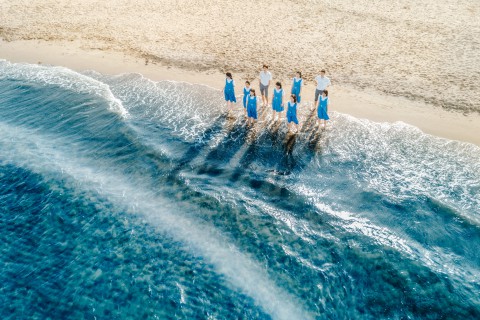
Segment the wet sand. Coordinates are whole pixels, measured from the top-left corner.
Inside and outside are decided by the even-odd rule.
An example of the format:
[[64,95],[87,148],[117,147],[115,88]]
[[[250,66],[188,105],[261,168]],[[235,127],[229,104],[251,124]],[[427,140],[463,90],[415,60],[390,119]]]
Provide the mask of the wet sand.
[[[224,75],[217,71],[197,71],[187,70],[152,62],[147,62],[143,59],[115,51],[102,49],[85,49],[80,41],[32,41],[20,40],[11,42],[0,42],[0,58],[6,59],[13,62],[25,62],[64,66],[77,71],[94,70],[107,74],[134,73],[140,73],[153,80],[166,80],[183,81],[202,84],[222,90],[224,82]],[[331,111],[346,113],[361,118],[365,118],[378,122],[390,122],[401,121],[415,126],[427,133],[450,139],[469,142],[480,146],[480,116],[475,113],[465,115],[461,113],[449,111],[426,104],[420,101],[415,102],[403,97],[388,96],[382,93],[371,90],[367,92],[350,87],[334,84],[330,89],[332,102]],[[315,89],[312,84],[307,84],[303,90],[303,96],[307,104],[302,107],[301,113],[309,112],[309,106],[312,102]],[[236,94],[241,95],[240,90],[246,77],[244,74],[235,74],[237,85]],[[240,102],[235,107],[239,113],[242,107]],[[254,81],[254,89],[259,85]],[[290,88],[288,82],[285,88]]]
[[385,1],[321,0],[299,1],[245,1],[167,0],[159,2],[144,0],[118,0],[103,2],[92,0],[74,0],[67,3],[50,0],[26,1],[0,1],[0,57],[12,61],[62,65],[78,71],[89,69],[111,74],[138,72],[153,80],[173,80],[204,84],[221,89],[224,81],[223,71],[234,72],[239,95],[245,79],[255,79],[262,64],[268,62],[275,81],[281,80],[288,89],[295,70],[302,70],[306,85],[303,92],[304,102],[312,104],[314,88],[313,78],[324,68],[332,81],[330,89],[331,110],[375,121],[403,121],[437,136],[480,144],[480,40],[477,36],[480,32],[480,2],[444,0],[401,1],[389,2]]

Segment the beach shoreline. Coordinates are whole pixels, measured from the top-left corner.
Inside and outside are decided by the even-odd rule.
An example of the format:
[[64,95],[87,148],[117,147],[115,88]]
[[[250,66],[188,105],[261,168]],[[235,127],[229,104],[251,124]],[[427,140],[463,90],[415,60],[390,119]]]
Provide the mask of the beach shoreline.
[[[197,71],[186,68],[180,68],[171,64],[162,64],[150,61],[144,57],[139,57],[112,50],[87,48],[78,40],[69,41],[57,40],[22,40],[8,41],[0,40],[0,58],[15,63],[28,63],[61,66],[77,71],[94,70],[101,73],[115,75],[126,73],[138,73],[154,81],[169,80],[186,82],[205,85],[221,90],[224,84],[224,74],[218,71]],[[330,110],[351,115],[358,118],[364,118],[377,122],[395,122],[400,121],[416,127],[426,133],[448,139],[472,143],[480,147],[480,114],[476,113],[464,114],[460,112],[448,110],[405,98],[394,96],[390,96],[371,90],[364,91],[349,87],[338,85],[334,82],[329,89],[332,104]],[[314,84],[310,82],[302,90],[303,101],[312,104],[315,89]],[[234,73],[237,96],[241,95],[244,82],[248,75]],[[275,71],[271,70],[275,81],[281,80],[288,93],[291,85],[291,80],[281,79],[275,79]],[[249,78],[254,88],[258,88],[258,80]],[[234,108],[238,109],[242,108],[240,100]]]

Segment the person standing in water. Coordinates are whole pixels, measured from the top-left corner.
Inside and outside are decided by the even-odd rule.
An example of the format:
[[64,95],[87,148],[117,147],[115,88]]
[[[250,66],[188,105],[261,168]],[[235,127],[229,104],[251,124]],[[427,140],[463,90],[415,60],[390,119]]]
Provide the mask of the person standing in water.
[[256,94],[254,89],[250,89],[250,94],[247,100],[247,108],[248,124],[253,124],[257,118],[257,99]]
[[295,129],[295,132],[299,131],[297,127],[299,123],[297,116],[297,108],[298,104],[297,103],[296,97],[293,93],[290,97],[290,101],[287,104],[288,109],[287,110],[287,122],[288,132],[292,131],[291,130],[291,126],[294,125]]
[[302,102],[301,101],[301,90],[303,85],[303,81],[302,76],[300,71],[298,71],[297,70],[296,75],[292,80],[293,81],[292,84],[291,94],[294,94],[297,98],[298,103]]
[[317,84],[316,90],[315,93],[315,100],[314,107],[318,105],[318,98],[322,93],[325,89],[326,90],[331,83],[329,78],[325,76],[325,71],[326,70],[322,69],[319,76],[316,77],[315,80]]
[[245,86],[243,90],[243,104],[245,117],[247,118],[247,100],[250,95],[250,90],[251,90],[250,86],[250,82],[248,81],[246,81],[245,84]]
[[272,75],[268,69],[268,65],[264,64],[263,67],[263,71],[260,72],[259,79],[259,83],[260,91],[262,98],[262,106],[267,106],[268,104],[268,89],[270,84],[272,80]]
[[276,116],[278,113],[278,119],[280,119],[281,115],[281,113],[284,109],[284,103],[283,99],[284,95],[284,91],[280,82],[276,82],[276,87],[273,91],[272,104],[272,120],[276,121]]
[[327,120],[329,120],[330,119],[328,115],[328,104],[329,106],[328,91],[324,90],[322,94],[322,96],[320,96],[317,108],[317,115],[318,117],[317,122],[317,126],[319,126],[322,119],[324,123],[323,125],[323,129],[327,128],[326,127]]
[[232,103],[236,103],[236,99],[234,89],[234,83],[232,75],[229,71],[228,73],[227,71],[226,76],[224,91],[224,96],[227,103],[227,107],[229,112],[231,111],[233,107]]

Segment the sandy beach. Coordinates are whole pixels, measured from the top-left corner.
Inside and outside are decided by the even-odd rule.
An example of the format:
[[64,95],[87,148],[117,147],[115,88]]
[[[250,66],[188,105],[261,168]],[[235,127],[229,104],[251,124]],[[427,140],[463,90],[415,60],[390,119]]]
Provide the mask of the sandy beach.
[[[265,0],[261,1],[193,0],[0,0],[0,234],[0,319],[256,319],[261,320],[328,319],[480,319],[480,19],[480,0]],[[288,97],[295,71],[301,71],[306,82],[297,108],[298,130],[290,130],[285,113],[276,120],[271,107],[258,104],[256,123],[247,123],[241,99],[246,79],[259,90],[258,75],[264,63],[269,64],[274,82],[281,81]],[[319,129],[314,108],[315,78],[324,68],[329,79],[329,124]],[[230,111],[224,98],[225,72],[233,73],[237,102]]]
[[[442,6],[428,0],[420,7],[405,1],[367,5],[352,1],[299,1],[277,2],[272,1],[232,3],[224,1],[163,1],[157,4],[146,1],[117,1],[105,3],[94,1],[73,1],[67,5],[50,0],[33,3],[0,1],[0,58],[15,62],[39,63],[64,66],[79,71],[90,69],[109,74],[137,72],[153,80],[173,80],[204,84],[221,89],[224,81],[223,71],[230,70],[235,74],[238,95],[244,79],[255,79],[262,63],[269,62],[275,80],[283,81],[288,89],[293,70],[302,70],[305,77],[304,100],[312,102],[314,89],[313,78],[324,67],[332,81],[331,94],[332,110],[380,122],[402,121],[418,127],[425,132],[446,138],[480,144],[479,83],[480,78],[478,49],[479,43],[473,36],[480,26],[476,17],[480,4],[446,1]],[[448,8],[454,7],[462,21],[450,21]]]

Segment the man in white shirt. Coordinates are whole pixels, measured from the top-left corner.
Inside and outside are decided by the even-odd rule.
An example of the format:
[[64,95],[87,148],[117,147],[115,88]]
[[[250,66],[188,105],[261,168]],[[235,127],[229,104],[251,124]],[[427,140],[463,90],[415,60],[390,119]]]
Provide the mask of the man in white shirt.
[[319,76],[316,77],[315,80],[317,84],[315,94],[315,101],[314,108],[316,108],[318,104],[318,97],[324,92],[322,91],[327,89],[327,88],[331,83],[329,78],[325,76],[325,70],[322,69]]
[[262,98],[262,106],[267,106],[268,104],[268,88],[272,80],[272,75],[268,70],[268,65],[264,64],[263,67],[263,71],[260,72],[259,78],[259,82],[260,90]]

